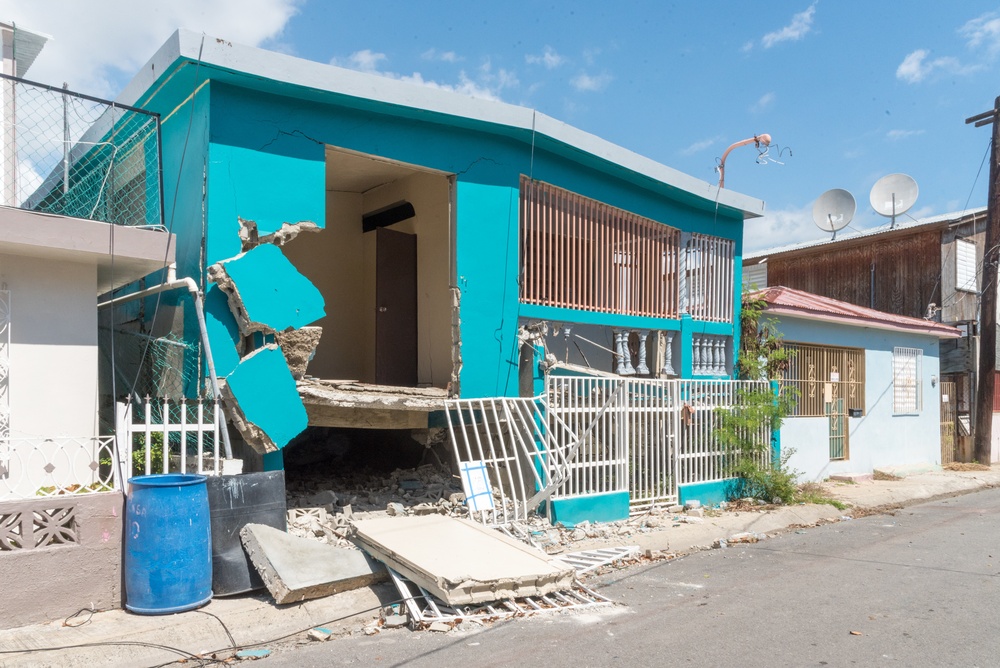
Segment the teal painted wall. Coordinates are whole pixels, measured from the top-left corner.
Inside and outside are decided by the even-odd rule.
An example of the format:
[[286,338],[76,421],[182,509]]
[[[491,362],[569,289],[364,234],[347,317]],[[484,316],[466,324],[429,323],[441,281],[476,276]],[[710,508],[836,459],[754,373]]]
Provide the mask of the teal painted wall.
[[[532,138],[530,132],[320,92],[293,90],[281,82],[266,82],[203,67],[199,76],[214,79],[194,97],[197,118],[188,152],[207,172],[207,216],[201,216],[200,175],[188,170],[184,199],[174,207],[167,192],[167,207],[185,215],[192,228],[204,222],[208,237],[204,257],[189,234],[178,251],[184,262],[181,274],[202,275],[206,264],[233,256],[239,250],[237,218],[256,220],[265,233],[285,222],[308,220],[324,224],[325,190],[324,148],[327,144],[456,175],[456,278],[461,297],[461,394],[466,397],[518,394],[516,325],[520,316],[573,321],[572,312],[518,304],[518,186],[521,173],[684,230],[734,239],[740,252],[743,223],[741,215],[584,153],[541,137]],[[190,94],[195,84],[191,65],[186,65],[153,95],[154,106],[167,111]],[[635,318],[581,313],[581,321],[626,326],[639,325]],[[167,123],[175,125],[165,155],[178,153],[177,128],[183,128],[187,103]],[[734,334],[733,326],[690,322],[689,332]],[[680,330],[679,320],[642,319],[643,327]],[[212,345],[233,345],[225,324],[220,321]]]

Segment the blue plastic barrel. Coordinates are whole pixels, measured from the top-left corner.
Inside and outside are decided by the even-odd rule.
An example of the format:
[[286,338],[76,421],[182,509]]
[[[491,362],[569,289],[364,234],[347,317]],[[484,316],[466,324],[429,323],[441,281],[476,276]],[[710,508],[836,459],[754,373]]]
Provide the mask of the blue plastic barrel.
[[154,615],[175,613],[197,608],[212,599],[212,562],[209,503],[205,476],[192,474],[157,474],[130,478],[126,507],[125,546],[124,564],[126,608],[134,613]]

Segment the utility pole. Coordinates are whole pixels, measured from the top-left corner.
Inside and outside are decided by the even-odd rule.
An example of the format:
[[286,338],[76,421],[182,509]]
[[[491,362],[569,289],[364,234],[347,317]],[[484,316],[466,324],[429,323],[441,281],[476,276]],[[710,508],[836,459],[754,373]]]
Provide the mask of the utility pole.
[[996,97],[994,109],[966,119],[966,124],[973,123],[978,127],[992,124],[987,219],[981,279],[981,293],[979,327],[980,353],[979,357],[975,423],[974,460],[983,464],[990,464],[993,409],[993,399],[996,371],[998,248],[1000,241],[1000,167],[998,163],[998,144],[1000,140],[1000,97]]

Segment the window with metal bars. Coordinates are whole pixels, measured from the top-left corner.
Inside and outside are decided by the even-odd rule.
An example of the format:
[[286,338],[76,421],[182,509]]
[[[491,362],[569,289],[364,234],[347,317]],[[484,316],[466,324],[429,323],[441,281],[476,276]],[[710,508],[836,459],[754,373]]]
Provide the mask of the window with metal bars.
[[734,302],[734,258],[735,244],[732,240],[700,234],[692,234],[687,244],[685,262],[688,300],[687,311],[693,319],[720,322],[732,322]]
[[865,351],[861,349],[785,342],[784,346],[791,352],[788,366],[781,381],[782,388],[794,388],[798,391],[797,402],[789,417],[820,417],[829,415],[827,404],[839,405],[838,399],[843,399],[843,410],[858,409],[865,412]]
[[893,414],[908,414],[919,413],[922,409],[922,385],[921,381],[922,365],[922,353],[920,349],[904,347],[893,347]]
[[520,186],[520,253],[521,273],[520,300],[526,303],[628,315],[677,318],[679,310],[679,273],[680,233],[678,229],[522,175]]

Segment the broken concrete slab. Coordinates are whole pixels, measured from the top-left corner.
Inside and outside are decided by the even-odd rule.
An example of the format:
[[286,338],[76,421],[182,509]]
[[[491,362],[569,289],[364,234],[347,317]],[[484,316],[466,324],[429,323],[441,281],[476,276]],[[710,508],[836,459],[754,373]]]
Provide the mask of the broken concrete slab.
[[448,398],[448,391],[440,388],[410,388],[369,384],[346,380],[329,380],[306,377],[298,381],[298,389],[308,415],[310,426],[392,429],[428,430],[430,414],[443,410],[444,400]]
[[241,530],[241,539],[250,558],[276,603],[283,604],[317,598],[367,586],[386,578],[387,574],[384,567],[360,550],[346,550],[290,535],[273,527],[257,524],[248,524]]
[[322,327],[308,326],[300,329],[275,333],[275,339],[282,351],[293,377],[298,381],[304,377],[309,362],[313,359],[323,331]]
[[228,295],[230,308],[242,334],[247,335],[257,332],[271,333],[297,329],[310,324],[326,315],[324,298],[312,282],[297,270],[277,246],[267,244],[256,247],[242,254],[209,267],[208,272],[211,279]]
[[207,331],[212,350],[213,359],[217,375],[222,378],[230,374],[239,363],[241,352],[241,339],[239,328],[229,307],[228,296],[216,285],[212,285],[205,291],[204,310]]
[[474,522],[441,515],[424,515],[360,520],[355,521],[356,541],[373,556],[450,605],[470,604],[517,597],[542,595],[571,588],[576,577],[573,569],[553,561],[542,552]]
[[279,229],[267,234],[261,235],[256,221],[239,218],[240,229],[239,234],[242,245],[242,251],[245,252],[259,245],[267,243],[278,246],[282,246],[295,238],[302,232],[318,232],[321,228],[315,223],[311,221],[303,221],[296,223],[283,222]]
[[221,387],[221,392],[229,417],[246,442],[258,452],[263,453],[273,452],[282,448],[307,427],[308,419],[293,378],[280,349],[273,346],[267,346],[255,351],[243,359]]

